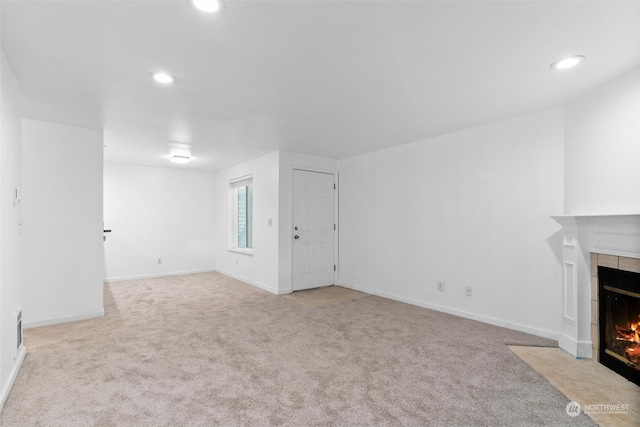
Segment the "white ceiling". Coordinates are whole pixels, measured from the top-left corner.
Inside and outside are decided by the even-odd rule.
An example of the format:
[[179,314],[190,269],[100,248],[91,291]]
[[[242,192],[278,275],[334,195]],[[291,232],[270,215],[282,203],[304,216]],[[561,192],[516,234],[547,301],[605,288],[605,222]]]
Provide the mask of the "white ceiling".
[[[24,99],[25,117],[104,129],[107,161],[216,171],[279,149],[339,159],[557,106],[640,64],[640,2],[586,1],[471,1],[228,1],[223,15],[208,15],[195,10],[188,1],[1,1],[2,48],[20,84]],[[572,53],[587,56],[580,68],[562,72],[549,70],[550,62]],[[179,79],[172,87],[161,87],[149,78],[150,71],[165,70]],[[171,150],[189,150],[194,160],[186,165],[173,165],[167,160]]]

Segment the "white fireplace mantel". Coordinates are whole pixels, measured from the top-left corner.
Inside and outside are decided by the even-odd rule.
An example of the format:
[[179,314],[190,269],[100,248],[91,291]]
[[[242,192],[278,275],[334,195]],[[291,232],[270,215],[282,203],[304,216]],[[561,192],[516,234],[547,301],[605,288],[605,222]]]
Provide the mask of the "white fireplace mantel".
[[591,276],[590,253],[596,253],[640,259],[640,214],[626,214],[624,215],[564,215],[552,216],[553,219],[563,226],[563,311],[562,327],[559,339],[559,346],[566,351],[578,358],[592,358],[591,321]]

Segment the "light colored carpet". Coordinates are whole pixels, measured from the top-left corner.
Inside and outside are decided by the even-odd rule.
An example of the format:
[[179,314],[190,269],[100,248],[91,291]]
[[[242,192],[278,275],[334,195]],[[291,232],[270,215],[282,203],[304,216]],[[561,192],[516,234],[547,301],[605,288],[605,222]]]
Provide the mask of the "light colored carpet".
[[314,307],[271,294],[216,273],[211,273],[113,283],[105,286],[105,318],[26,330],[24,339],[29,352],[0,419],[1,426],[45,426],[188,425],[259,426],[268,425],[309,426],[316,425],[347,426],[401,425],[412,426],[588,426],[597,424],[583,414],[572,419],[564,410],[569,400],[505,345],[554,345],[552,341],[369,295]]

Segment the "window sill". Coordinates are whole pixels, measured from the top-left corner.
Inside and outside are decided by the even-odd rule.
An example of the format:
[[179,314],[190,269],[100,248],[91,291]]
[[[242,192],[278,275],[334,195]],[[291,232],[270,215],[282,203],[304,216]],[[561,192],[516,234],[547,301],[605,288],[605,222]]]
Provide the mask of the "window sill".
[[240,253],[248,255],[253,255],[253,251],[251,248],[247,249],[243,248],[229,248],[228,251],[233,252]]

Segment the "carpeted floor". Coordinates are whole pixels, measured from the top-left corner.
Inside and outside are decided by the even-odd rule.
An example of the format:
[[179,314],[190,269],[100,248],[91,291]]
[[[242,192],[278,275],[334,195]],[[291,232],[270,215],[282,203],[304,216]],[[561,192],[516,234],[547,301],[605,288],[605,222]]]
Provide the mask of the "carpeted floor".
[[586,426],[597,425],[583,413],[573,419],[564,412],[568,399],[508,348],[505,344],[553,346],[551,341],[374,296],[362,294],[324,304],[306,304],[291,298],[274,295],[216,273],[172,277],[105,284],[105,318],[26,330],[27,357],[0,419],[1,426],[46,426],[187,425],[260,426],[267,425],[396,426]]

